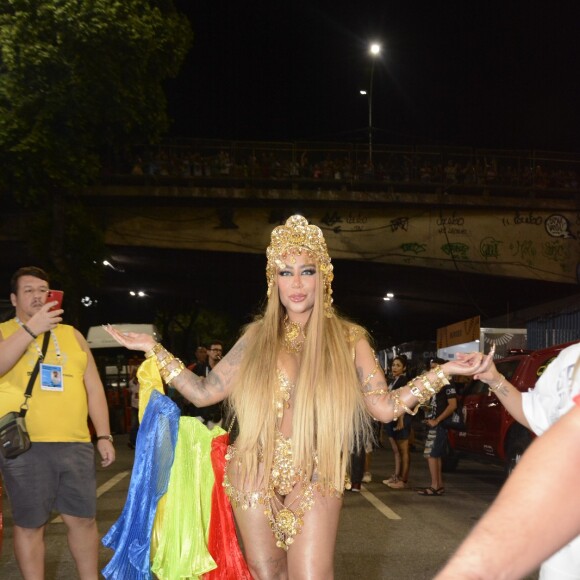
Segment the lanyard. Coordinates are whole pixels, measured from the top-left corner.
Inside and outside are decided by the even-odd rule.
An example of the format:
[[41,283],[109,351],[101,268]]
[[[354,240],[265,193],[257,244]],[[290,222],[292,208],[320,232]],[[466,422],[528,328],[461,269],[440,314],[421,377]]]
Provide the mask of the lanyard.
[[[55,350],[58,362],[60,363],[61,353],[57,339],[55,334],[52,329],[49,331],[51,337],[54,342],[55,346]],[[44,356],[40,347],[36,339],[33,339],[33,343],[37,352],[39,356],[40,360],[44,360]],[[23,324],[19,317],[15,317],[16,322],[23,328]]]

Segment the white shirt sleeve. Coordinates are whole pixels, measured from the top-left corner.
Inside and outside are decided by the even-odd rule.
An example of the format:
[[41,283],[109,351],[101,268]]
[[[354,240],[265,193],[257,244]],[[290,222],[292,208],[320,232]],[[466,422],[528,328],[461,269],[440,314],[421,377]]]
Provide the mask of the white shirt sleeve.
[[574,369],[580,355],[580,342],[562,350],[558,356],[548,367],[538,380],[534,389],[522,394],[523,411],[532,430],[536,435],[540,435],[545,431],[574,406],[573,399],[575,395],[580,394],[580,371],[574,376]]

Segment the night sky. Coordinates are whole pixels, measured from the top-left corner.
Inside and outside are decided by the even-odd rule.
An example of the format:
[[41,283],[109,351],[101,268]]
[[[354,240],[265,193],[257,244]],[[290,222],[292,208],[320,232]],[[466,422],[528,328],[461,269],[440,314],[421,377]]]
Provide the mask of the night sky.
[[361,0],[354,2],[263,0],[236,2],[229,0],[175,0],[179,9],[189,15],[196,38],[178,79],[168,83],[170,115],[175,119],[172,136],[268,140],[367,141],[368,101],[358,91],[369,87],[371,59],[367,52],[370,39],[382,41],[383,54],[375,69],[373,97],[373,121],[376,142],[392,144],[577,151],[580,122],[579,41],[580,5],[573,1],[468,1],[464,0],[395,2]]

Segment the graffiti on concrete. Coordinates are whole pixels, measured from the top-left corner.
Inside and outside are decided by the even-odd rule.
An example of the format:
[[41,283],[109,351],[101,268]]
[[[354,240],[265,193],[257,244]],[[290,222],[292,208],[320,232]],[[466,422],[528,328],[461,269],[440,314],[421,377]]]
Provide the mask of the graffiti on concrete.
[[400,246],[401,250],[406,253],[410,253],[419,254],[427,251],[427,244],[423,243],[414,242],[412,243],[405,243]]
[[389,225],[392,233],[400,229],[404,231],[408,231],[409,223],[409,217],[398,217],[391,220]]
[[537,251],[534,242],[531,240],[515,240],[509,244],[509,248],[512,252],[512,256],[517,257],[529,265],[532,265],[534,259],[537,253]]
[[465,216],[457,215],[455,211],[449,216],[445,216],[441,214],[436,220],[436,224],[438,227],[438,233],[442,234],[467,235],[468,233],[467,229],[464,227],[465,223]]
[[542,252],[544,256],[550,260],[556,261],[561,264],[569,258],[568,248],[561,243],[563,242],[556,240],[551,242],[547,242],[543,244]]
[[560,238],[575,238],[575,236],[571,233],[570,228],[570,224],[566,217],[557,214],[553,214],[546,219],[545,223],[545,227],[546,231],[550,236]]
[[529,225],[540,226],[543,222],[543,218],[531,211],[527,213],[522,213],[518,211],[511,217],[503,217],[502,221],[505,226],[516,225],[516,226],[523,225]]
[[137,245],[205,250],[262,253],[268,244],[272,226],[283,223],[291,213],[301,212],[309,221],[323,228],[331,256],[336,259],[367,260],[510,276],[527,277],[576,284],[580,249],[580,212],[477,208],[479,209],[404,208],[387,205],[381,206],[322,206],[301,201],[300,209],[290,210],[274,203],[270,206],[203,207],[181,208],[178,220],[173,207],[143,207],[129,215],[116,213],[110,208],[106,238],[108,244],[126,244],[130,238]]
[[503,242],[494,238],[494,237],[489,236],[482,239],[480,243],[480,253],[482,257],[486,259],[493,258],[500,258],[500,246]]
[[454,259],[469,260],[468,256],[469,246],[463,243],[447,243],[442,246],[441,249],[444,253]]

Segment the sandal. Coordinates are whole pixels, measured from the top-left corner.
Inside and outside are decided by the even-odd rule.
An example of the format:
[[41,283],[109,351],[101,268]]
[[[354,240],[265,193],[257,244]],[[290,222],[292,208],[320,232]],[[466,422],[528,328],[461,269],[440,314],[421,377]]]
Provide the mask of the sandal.
[[436,489],[432,487],[427,487],[417,491],[418,496],[419,495],[426,496],[439,496],[444,494],[440,492],[443,491],[445,490],[442,488]]

